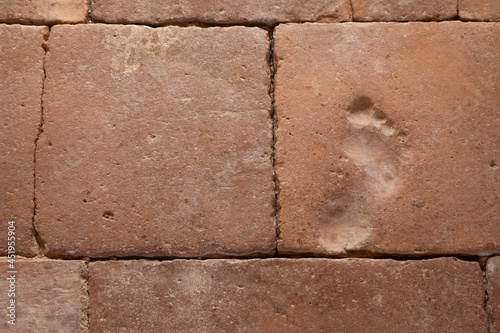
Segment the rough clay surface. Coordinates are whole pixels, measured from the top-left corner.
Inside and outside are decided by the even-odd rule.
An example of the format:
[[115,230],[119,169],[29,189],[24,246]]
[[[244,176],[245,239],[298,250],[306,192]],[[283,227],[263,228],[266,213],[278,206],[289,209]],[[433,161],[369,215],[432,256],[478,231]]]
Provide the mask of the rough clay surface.
[[44,131],[39,143],[37,182],[37,201],[40,209],[36,217],[36,225],[48,256],[84,256],[97,257],[120,256],[171,256],[190,257],[220,255],[246,255],[273,252],[275,247],[274,188],[271,155],[272,134],[270,116],[268,49],[269,44],[267,32],[259,28],[230,27],[226,28],[169,27],[156,29],[134,26],[110,26],[96,24],[84,26],[56,26],[52,30],[48,45],[44,102],[45,112]]
[[413,21],[418,20],[435,21],[451,19],[457,16],[457,0],[440,0],[436,1],[422,0],[351,0],[354,15],[353,16],[353,21]]
[[500,23],[444,23],[372,24],[367,23],[280,25],[274,35],[277,66],[276,91],[277,133],[276,158],[279,187],[279,220],[280,236],[278,250],[282,253],[314,253],[340,255],[355,251],[388,254],[424,255],[452,253],[486,255],[500,252],[500,231],[499,164],[500,156],[499,117],[500,91],[498,51],[500,46]]
[[178,260],[167,262],[138,261],[96,262],[90,264],[89,288],[91,299],[89,312],[91,332],[103,332],[124,330],[147,332],[367,332],[486,332],[487,318],[482,306],[484,295],[481,270],[477,263],[464,262],[449,258],[431,260],[398,262],[393,260],[323,259],[208,260],[204,261]]
[[459,15],[460,19],[466,20],[483,21],[500,21],[500,0],[459,0]]
[[490,307],[491,315],[493,320],[492,327],[492,333],[500,333],[500,257],[493,257],[488,260],[487,265],[487,271],[486,269],[487,279],[488,293],[490,301]]
[[335,22],[351,20],[351,11],[349,0],[315,0],[309,1],[287,0],[268,0],[264,1],[254,0],[247,1],[235,0],[212,0],[198,1],[192,0],[184,1],[168,0],[164,1],[148,0],[139,1],[107,0],[94,0],[92,6],[92,19],[99,22],[122,23],[139,23],[157,25],[168,23],[191,22],[217,23],[226,24],[258,23],[271,25],[280,22],[321,21]]
[[86,269],[84,263],[77,261],[21,260],[16,260],[16,283],[15,287],[16,321],[15,328],[7,323],[7,309],[10,299],[8,295],[11,283],[7,280],[9,268],[8,262],[4,258],[0,260],[0,268],[3,277],[0,281],[0,304],[3,314],[0,324],[0,332],[79,332],[87,326],[86,303],[86,287],[85,283]]
[[42,59],[44,52],[42,45],[47,28],[43,27],[33,27],[0,25],[0,127],[0,253],[5,256],[7,249],[7,233],[9,221],[16,221],[16,242],[15,246],[17,253],[27,256],[31,256],[37,253],[37,246],[32,234],[33,195],[34,143],[37,136],[41,113],[41,100],[43,72],[42,67]]
[[39,24],[77,23],[87,22],[87,0],[0,0],[0,21],[8,23]]

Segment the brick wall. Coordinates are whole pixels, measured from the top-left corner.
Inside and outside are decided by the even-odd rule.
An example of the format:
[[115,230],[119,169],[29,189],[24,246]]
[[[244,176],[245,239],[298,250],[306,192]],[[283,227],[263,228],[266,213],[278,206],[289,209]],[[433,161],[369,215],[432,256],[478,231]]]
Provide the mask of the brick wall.
[[109,0],[0,0],[0,275],[1,331],[41,332],[500,332],[500,174],[500,0],[310,0],[237,1]]

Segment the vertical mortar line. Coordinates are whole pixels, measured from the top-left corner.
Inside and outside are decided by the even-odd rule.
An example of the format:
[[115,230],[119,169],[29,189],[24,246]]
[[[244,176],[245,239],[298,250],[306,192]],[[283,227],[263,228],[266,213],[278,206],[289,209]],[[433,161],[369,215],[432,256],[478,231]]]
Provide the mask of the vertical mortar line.
[[482,270],[484,290],[484,302],[483,306],[487,316],[488,324],[488,333],[493,333],[493,323],[494,325],[493,308],[491,302],[491,300],[489,294],[489,286],[487,274],[487,262],[489,258],[480,258],[479,263]]
[[92,23],[92,0],[87,0],[87,23]]
[[277,122],[275,108],[275,81],[276,69],[275,65],[274,44],[274,32],[275,26],[269,31],[269,59],[270,79],[269,94],[271,101],[271,110],[272,132],[272,147],[271,154],[273,174],[274,184],[274,213],[276,236],[275,252],[275,256],[279,255],[278,254],[278,242],[280,231],[279,233],[278,214],[278,183],[276,169],[276,134]]
[[459,5],[460,1],[461,0],[457,0],[457,14],[456,19],[459,20],[460,20],[459,11],[460,3]]
[[90,329],[89,322],[89,306],[90,302],[89,287],[88,285],[89,281],[89,266],[90,258],[84,258],[82,261],[80,274],[82,281],[81,291],[80,298],[80,306],[81,304],[80,313],[80,333],[88,333]]
[[351,13],[351,21],[354,22],[354,12],[353,7],[352,0],[348,0],[349,2]]
[[45,83],[46,75],[45,64],[47,52],[46,43],[50,35],[51,27],[47,27],[49,28],[45,32],[44,30],[41,46],[43,50],[41,61],[41,66],[42,78],[41,83],[40,106],[40,119],[37,133],[36,137],[34,141],[33,160],[33,200],[32,225],[32,231],[36,242],[38,246],[38,255],[42,257],[44,256],[44,252],[43,243],[40,238],[35,226],[35,221],[37,208],[36,185],[37,159],[37,154],[38,142],[43,131],[42,127],[44,123],[44,111],[43,98],[45,91]]

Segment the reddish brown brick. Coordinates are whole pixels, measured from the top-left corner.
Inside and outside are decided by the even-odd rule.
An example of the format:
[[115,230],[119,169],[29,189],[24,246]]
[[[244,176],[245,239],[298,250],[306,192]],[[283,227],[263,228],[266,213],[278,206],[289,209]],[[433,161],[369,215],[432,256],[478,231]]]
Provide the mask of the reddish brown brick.
[[36,24],[78,23],[87,21],[87,0],[2,0],[0,3],[0,22],[11,23]]
[[[85,265],[81,262],[73,261],[25,260],[16,260],[15,265],[15,284],[13,288],[7,277],[11,276],[9,264],[5,259],[0,259],[0,268],[2,275],[0,282],[0,289],[1,293],[0,304],[2,311],[2,319],[0,323],[0,330],[4,332],[12,331],[21,332],[83,332],[79,329],[87,327],[86,272]],[[8,323],[8,315],[11,310],[6,308],[10,305],[11,298],[15,300],[15,327]],[[8,295],[12,289],[14,294],[12,298]]]
[[34,142],[37,136],[41,113],[41,100],[43,72],[41,63],[44,52],[42,45],[47,28],[43,27],[31,27],[0,25],[0,89],[0,116],[1,122],[0,145],[0,253],[4,256],[7,252],[7,231],[9,221],[14,221],[16,229],[15,249],[17,253],[29,256],[37,253],[37,246],[32,234],[34,151]]
[[351,0],[353,9],[353,19],[356,21],[415,21],[419,20],[430,21],[437,21],[450,19],[457,16],[457,0],[440,0],[436,1],[420,0]]
[[488,309],[490,312],[492,329],[492,333],[500,333],[500,257],[493,257],[488,260],[487,265],[487,277],[488,293],[490,304],[490,308]]
[[500,90],[498,52],[500,45],[500,24],[444,22],[440,23],[376,24],[292,24],[279,26],[275,34],[277,65],[276,90],[277,134],[276,153],[280,211],[279,216],[280,239],[278,248],[281,253],[316,253],[340,255],[350,252],[419,255],[460,253],[474,255],[485,255],[500,252],[500,224],[499,175],[500,145],[498,107],[500,103]]
[[459,15],[460,19],[464,20],[483,21],[500,21],[500,1],[496,0],[459,0]]
[[155,29],[135,26],[86,25],[82,26],[55,26],[48,42],[44,103],[45,113],[44,131],[39,144],[37,194],[39,212],[36,217],[36,224],[48,255],[106,257],[110,256],[183,257],[222,255],[244,255],[273,252],[275,247],[274,188],[271,155],[272,134],[270,116],[268,49],[269,43],[266,31],[259,28],[189,28],[171,27]]
[[89,281],[90,303],[90,332],[128,331],[145,332],[382,332],[487,332],[487,319],[483,307],[484,292],[481,271],[478,264],[447,258],[423,261],[302,259],[208,260],[204,261],[178,260],[167,262],[143,261],[108,261],[91,263]]
[[273,25],[278,22],[321,21],[351,21],[351,11],[349,0],[315,0],[311,1],[285,0],[258,1],[212,0],[199,1],[191,0],[181,2],[173,0],[160,1],[150,0],[137,1],[109,0],[94,0],[92,6],[92,19],[99,22],[122,23],[139,23],[157,25],[172,23],[192,22],[233,24],[252,23]]

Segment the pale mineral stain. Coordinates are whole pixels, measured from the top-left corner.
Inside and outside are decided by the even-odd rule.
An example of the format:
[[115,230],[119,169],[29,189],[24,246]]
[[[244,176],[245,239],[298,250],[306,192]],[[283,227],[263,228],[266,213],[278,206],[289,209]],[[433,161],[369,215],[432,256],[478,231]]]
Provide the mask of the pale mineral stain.
[[210,278],[205,274],[199,270],[194,268],[184,271],[178,278],[178,288],[184,291],[185,294],[192,295],[198,295],[203,292],[209,293],[212,287],[212,283]]
[[367,218],[363,217],[357,206],[358,205],[351,205],[347,210],[338,216],[332,218],[331,222],[320,227],[319,245],[330,253],[335,254],[339,254],[360,249],[365,242],[370,236],[373,230],[371,223]]
[[366,174],[373,193],[380,197],[388,197],[398,192],[400,186],[402,182],[399,172],[399,162],[400,158],[392,147],[397,143],[392,137],[396,132],[387,116],[383,111],[376,109],[371,101],[368,97],[363,96],[354,101],[349,113],[347,119],[351,127],[347,130],[342,145],[343,152]]
[[380,308],[383,304],[383,296],[384,295],[378,294],[374,296],[372,300],[373,300],[373,302],[376,306],[380,306]]
[[108,36],[101,41],[102,45],[108,50],[112,52],[111,65],[111,75],[113,79],[120,80],[126,78],[139,69],[141,65],[146,59],[150,59],[160,61],[165,59],[169,49],[178,39],[173,31],[168,28],[156,29],[149,34],[145,34],[142,28],[130,28],[128,36],[126,33],[118,33]]
[[331,253],[339,254],[361,249],[373,232],[372,222],[366,215],[366,210],[372,205],[399,192],[403,182],[400,170],[400,165],[405,153],[399,149],[397,139],[394,135],[396,131],[392,122],[384,112],[377,108],[370,98],[366,96],[360,96],[355,99],[349,108],[347,117],[348,125],[341,145],[343,153],[356,165],[357,169],[363,173],[365,185],[350,187],[348,183],[342,187],[350,189],[348,191],[332,190],[331,198],[324,199],[321,219],[324,223],[319,227],[319,245]]

